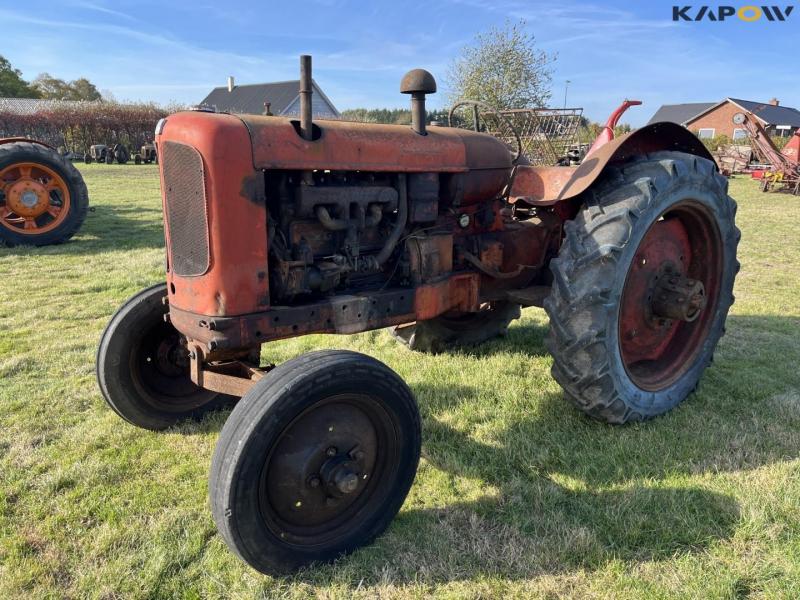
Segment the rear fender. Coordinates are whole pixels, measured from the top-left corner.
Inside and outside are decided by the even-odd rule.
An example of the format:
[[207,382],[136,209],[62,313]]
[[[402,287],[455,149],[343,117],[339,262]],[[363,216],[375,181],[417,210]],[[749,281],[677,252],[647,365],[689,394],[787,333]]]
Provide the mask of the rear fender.
[[684,127],[673,123],[663,122],[649,125],[619,137],[603,145],[589,156],[577,167],[542,167],[522,165],[516,168],[509,198],[510,203],[521,202],[535,206],[550,206],[560,202],[575,198],[590,188],[600,177],[607,166],[614,164],[622,164],[637,156],[659,151],[677,151],[695,155],[713,161],[713,157],[698,138]]

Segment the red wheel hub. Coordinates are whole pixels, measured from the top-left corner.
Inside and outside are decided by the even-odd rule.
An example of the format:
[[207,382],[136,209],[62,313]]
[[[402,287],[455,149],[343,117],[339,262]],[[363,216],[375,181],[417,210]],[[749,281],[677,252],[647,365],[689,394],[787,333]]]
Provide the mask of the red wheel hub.
[[651,226],[640,243],[629,269],[622,294],[619,315],[619,342],[622,359],[629,376],[638,387],[650,391],[663,389],[674,383],[692,365],[708,334],[717,302],[722,268],[722,245],[714,218],[704,206],[694,201],[686,201],[669,210]]

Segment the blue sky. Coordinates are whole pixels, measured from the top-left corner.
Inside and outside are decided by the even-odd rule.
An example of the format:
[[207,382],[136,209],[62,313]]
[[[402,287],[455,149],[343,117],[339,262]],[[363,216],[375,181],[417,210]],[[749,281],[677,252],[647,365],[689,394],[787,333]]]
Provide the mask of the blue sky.
[[[119,99],[196,103],[214,86],[224,85],[227,75],[235,75],[238,84],[297,78],[299,53],[314,55],[314,77],[338,108],[405,106],[407,99],[398,93],[399,80],[408,68],[423,67],[434,73],[442,86],[447,66],[475,34],[506,19],[524,19],[542,49],[557,54],[553,84],[553,105],[563,104],[565,80],[569,80],[568,105],[583,106],[588,117],[601,121],[623,97],[642,99],[646,105],[631,110],[625,119],[635,125],[645,123],[661,103],[722,100],[726,96],[765,101],[775,96],[785,105],[800,107],[800,86],[794,66],[800,8],[784,23],[761,21],[747,24],[736,19],[722,23],[674,23],[671,19],[673,0],[592,3],[569,0],[498,0],[494,2],[455,0],[349,2],[336,0],[260,2],[234,0],[163,2],[147,0],[78,0],[44,1],[0,0],[0,52],[30,80],[43,70],[66,80],[84,76]],[[445,105],[445,93],[430,97],[434,107]],[[787,0],[772,1],[784,7]],[[744,5],[730,0],[722,4]]]

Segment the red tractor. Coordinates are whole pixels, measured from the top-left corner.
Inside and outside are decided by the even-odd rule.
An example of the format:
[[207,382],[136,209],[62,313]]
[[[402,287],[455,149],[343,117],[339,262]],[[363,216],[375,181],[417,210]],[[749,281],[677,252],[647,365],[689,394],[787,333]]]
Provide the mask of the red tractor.
[[86,186],[80,174],[70,162],[49,145],[26,138],[1,138],[0,143],[0,244],[9,246],[24,245],[40,246],[61,243],[69,239],[78,231],[85,219],[88,209],[88,195]]
[[425,94],[436,92],[435,80],[427,71],[413,70],[402,79],[401,92],[412,95],[412,127],[329,121],[312,122],[310,58],[301,58],[300,119],[185,111],[165,118],[156,128],[167,246],[166,282],[141,291],[119,309],[103,334],[97,358],[98,380],[105,399],[120,416],[139,427],[160,430],[240,398],[221,431],[211,467],[210,496],[214,520],[230,549],[260,572],[278,572],[337,557],[375,539],[397,514],[414,479],[420,453],[421,418],[412,391],[391,369],[369,356],[347,351],[315,351],[276,366],[261,366],[262,344],[309,333],[354,333],[393,326],[396,337],[414,350],[442,351],[456,345],[479,343],[504,331],[524,306],[543,306],[550,318],[552,373],[572,403],[590,416],[613,424],[660,416],[692,394],[722,335],[738,267],[734,201],[706,148],[686,128],[662,122],[595,146],[580,166],[533,167],[493,136],[471,130],[425,126]]

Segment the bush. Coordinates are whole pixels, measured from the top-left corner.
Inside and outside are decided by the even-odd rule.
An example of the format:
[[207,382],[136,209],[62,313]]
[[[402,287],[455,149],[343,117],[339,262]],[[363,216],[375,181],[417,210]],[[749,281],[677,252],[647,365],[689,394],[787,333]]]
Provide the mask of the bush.
[[0,110],[0,137],[24,136],[43,141],[55,147],[62,147],[81,155],[93,144],[122,144],[130,149],[135,149],[153,139],[156,122],[180,107],[161,107],[152,103],[122,104],[111,102],[86,102],[58,105],[30,114],[20,114],[7,110]]

